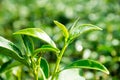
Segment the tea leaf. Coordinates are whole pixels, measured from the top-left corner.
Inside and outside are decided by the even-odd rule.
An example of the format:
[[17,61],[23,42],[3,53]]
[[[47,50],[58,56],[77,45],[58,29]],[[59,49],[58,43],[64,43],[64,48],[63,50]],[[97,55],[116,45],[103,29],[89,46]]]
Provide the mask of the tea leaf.
[[43,45],[42,47],[35,50],[34,54],[37,55],[39,52],[44,51],[52,51],[56,53],[59,53],[60,51],[60,50],[49,45]]
[[49,77],[49,67],[48,63],[45,58],[42,58],[40,64],[41,70],[44,77],[47,78]]
[[10,69],[17,66],[21,65],[21,63],[17,61],[9,60],[9,61],[4,63],[1,67],[0,69],[0,73],[1,73]]
[[70,31],[70,39],[74,39],[78,37],[82,34],[89,31],[94,30],[102,30],[102,29],[94,25],[90,24],[83,24],[75,27],[71,30]]
[[14,33],[14,35],[17,34],[26,35],[31,36],[37,38],[46,42],[52,46],[56,48],[56,46],[52,39],[41,29],[39,28],[28,28],[26,29],[20,30]]
[[[57,74],[58,76],[56,76],[56,80],[63,80],[64,77],[64,80],[85,80],[85,78],[83,76],[80,76],[80,70],[79,69],[67,69],[63,71],[58,74]],[[57,78],[58,77],[58,78]]]
[[73,24],[70,30],[70,33],[72,31],[75,26],[77,26],[78,20],[79,22],[80,17],[77,18],[77,19]]
[[17,48],[15,44],[9,41],[2,37],[0,37],[0,54],[5,54],[5,55],[10,57],[16,60],[25,64],[27,64],[23,58],[22,55],[21,51]]
[[78,68],[83,68],[92,69],[99,70],[107,74],[109,74],[109,72],[104,65],[103,65],[96,61],[90,60],[79,60],[77,61],[76,61],[69,65],[64,68],[65,71],[65,69]]
[[24,35],[22,36],[24,44],[26,48],[26,53],[29,55],[31,55],[34,51],[33,52],[34,48],[33,41],[31,40],[29,36]]
[[65,40],[67,40],[69,36],[69,33],[67,29],[64,25],[57,21],[54,21],[54,23],[62,30],[64,37],[65,35]]

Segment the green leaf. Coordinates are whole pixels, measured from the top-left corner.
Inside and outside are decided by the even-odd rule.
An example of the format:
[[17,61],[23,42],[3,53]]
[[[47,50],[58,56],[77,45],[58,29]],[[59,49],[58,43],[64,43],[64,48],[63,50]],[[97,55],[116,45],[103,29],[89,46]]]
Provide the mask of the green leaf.
[[77,61],[76,61],[69,65],[64,68],[63,70],[67,69],[76,68],[83,68],[92,69],[99,70],[105,73],[109,74],[109,72],[104,65],[103,65],[96,61],[90,60],[79,60]]
[[25,64],[27,64],[23,58],[22,55],[21,51],[17,48],[15,44],[11,42],[0,36],[0,54],[5,54],[5,55],[10,57],[16,60]]
[[69,37],[69,33],[67,29],[64,25],[57,21],[54,21],[54,23],[62,30],[64,37],[65,35],[65,39],[66,41]]
[[35,50],[34,53],[36,55],[41,52],[46,51],[52,51],[56,53],[59,53],[60,51],[60,50],[49,45],[43,45],[42,47]]
[[10,60],[6,62],[1,66],[0,71],[0,73],[4,72],[14,67],[21,65],[21,63],[17,61],[13,60]]
[[26,35],[31,36],[37,38],[46,42],[52,46],[56,48],[56,46],[54,42],[52,40],[42,29],[38,28],[29,28],[21,30],[20,30],[14,33],[14,35],[17,34]]
[[79,22],[80,17],[77,18],[77,19],[73,24],[70,30],[70,33],[72,31],[75,26],[77,26],[78,20]]
[[63,80],[64,77],[64,80],[85,80],[85,78],[84,77],[80,75],[80,70],[78,69],[67,69],[63,71],[58,74],[58,78],[57,77],[56,75],[56,78],[58,79],[54,79],[57,80]]
[[70,30],[70,38],[71,40],[76,38],[80,36],[82,34],[89,31],[94,30],[102,30],[102,29],[94,25],[90,24],[81,24],[83,25],[76,26],[71,29],[73,30]]
[[41,71],[42,71],[43,77],[48,78],[49,76],[49,67],[48,63],[45,58],[42,58],[40,63]]
[[24,35],[22,36],[24,44],[26,49],[26,53],[29,55],[33,54],[34,50],[34,47],[33,42],[30,38],[29,36]]

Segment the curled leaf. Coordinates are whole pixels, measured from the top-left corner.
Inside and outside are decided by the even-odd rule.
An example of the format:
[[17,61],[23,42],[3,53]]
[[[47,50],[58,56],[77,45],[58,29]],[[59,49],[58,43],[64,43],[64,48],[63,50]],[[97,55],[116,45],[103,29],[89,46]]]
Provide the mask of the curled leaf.
[[0,37],[0,54],[3,54],[12,58],[16,60],[25,64],[27,64],[22,56],[22,55],[21,51],[17,48],[15,44],[8,40],[2,37]]
[[14,33],[14,35],[17,34],[26,35],[34,37],[44,41],[52,46],[56,48],[56,46],[54,42],[47,34],[48,33],[45,33],[42,29],[38,28],[28,28],[26,29],[20,30]]
[[62,30],[64,37],[65,35],[65,40],[67,40],[69,36],[69,33],[67,29],[64,25],[57,21],[54,21],[54,23]]

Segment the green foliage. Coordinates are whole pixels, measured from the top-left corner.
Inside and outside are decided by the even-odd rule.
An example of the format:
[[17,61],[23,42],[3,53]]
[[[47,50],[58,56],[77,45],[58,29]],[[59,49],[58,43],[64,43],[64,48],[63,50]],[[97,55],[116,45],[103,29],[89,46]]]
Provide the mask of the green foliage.
[[31,38],[25,35],[24,35],[22,36],[25,47],[27,55],[32,55],[32,54],[34,50],[34,48],[33,41],[30,39]]
[[45,76],[42,77],[46,77],[43,79],[48,79],[49,77],[49,65],[47,61],[45,60],[47,59],[42,58],[40,62],[40,66],[43,73],[41,73]]
[[16,46],[15,44],[9,41],[2,37],[0,37],[0,53],[6,55],[6,56],[10,56],[11,58],[16,60],[25,64],[27,64],[24,60],[24,59],[21,52]]
[[72,63],[71,64],[66,66],[63,70],[67,69],[76,68],[83,68],[92,69],[99,70],[106,73],[107,74],[109,74],[109,72],[103,65],[96,61],[92,60],[80,60],[76,61]]
[[[51,76],[51,80],[53,80],[57,77],[56,76],[60,70],[59,67],[60,67],[60,63],[62,59],[64,53],[66,49],[70,43],[70,41],[80,36],[82,33],[93,30],[101,30],[101,28],[95,26],[90,24],[84,24],[81,26],[77,26],[75,22],[70,31],[70,33],[68,31],[66,27],[62,24],[57,21],[54,21],[55,24],[61,29],[63,34],[64,34],[65,38],[65,42],[63,47],[62,50],[59,50],[56,46],[54,42],[42,29],[38,28],[29,28],[21,30],[18,31],[14,33],[14,35],[18,34],[22,36],[23,44],[24,42],[25,51],[24,56],[21,52],[13,43],[7,40],[2,37],[0,37],[0,52],[4,53],[6,55],[11,57],[17,61],[13,63],[10,61],[7,62],[3,64],[0,70],[2,72],[6,70],[4,69],[9,69],[13,67],[18,66],[21,64],[25,64],[28,68],[32,69],[32,73],[34,74],[34,79],[37,80],[38,80],[38,73],[40,69],[44,80],[48,79],[49,77],[49,66],[47,61],[43,58],[42,58],[44,54],[43,53],[47,52],[45,51],[50,51],[54,52],[57,56],[57,59],[54,71],[52,75]],[[68,65],[63,69],[79,68],[83,68],[99,70],[108,74],[109,74],[109,71],[105,68],[106,67],[98,62],[91,60],[78,60],[69,65]],[[29,38],[31,37],[29,36],[37,38],[49,44],[47,45],[43,45],[43,46],[39,48],[34,50],[33,40]],[[70,36],[68,35],[70,34]],[[18,61],[20,62],[17,62]]]
[[72,28],[70,32],[70,39],[74,39],[78,37],[82,34],[88,31],[97,30],[102,30],[102,29],[94,25],[90,24],[83,24],[81,25],[77,25],[77,26]]
[[56,45],[55,44],[51,39],[44,31],[39,28],[27,28],[29,29],[24,29],[14,33],[14,35],[17,34],[26,35],[31,36],[37,38],[46,42],[52,46],[56,48]]
[[1,66],[0,71],[0,73],[4,72],[11,69],[12,68],[17,66],[21,66],[19,65],[23,64],[17,61],[11,60],[6,62]]
[[55,52],[56,56],[57,55],[59,54],[56,54],[60,52],[59,49],[53,47],[49,45],[43,45],[42,47],[37,49],[34,51],[34,55],[36,55],[41,52],[51,51]]
[[66,42],[69,37],[69,33],[67,29],[64,25],[57,21],[54,21],[55,24],[61,29],[63,34],[65,36],[65,40]]
[[[75,25],[73,25],[73,28],[82,24],[93,24],[98,26],[102,28],[104,30],[100,31],[97,31],[86,33],[74,40],[72,44],[70,44],[65,52],[62,60],[60,66],[60,68],[66,66],[72,62],[73,61],[75,61],[79,59],[91,59],[97,61],[98,61],[106,66],[110,73],[110,75],[104,74],[103,73],[98,71],[87,70],[82,69],[83,73],[84,74],[79,74],[84,77],[88,80],[119,80],[120,72],[119,73],[120,65],[119,67],[120,58],[119,60],[120,54],[120,25],[120,21],[119,17],[120,13],[120,7],[119,0],[66,0],[0,0],[0,36],[2,36],[8,39],[16,44],[18,48],[22,51],[23,56],[27,62],[31,62],[30,57],[31,59],[31,53],[27,51],[29,51],[29,49],[25,49],[25,43],[23,46],[23,41],[15,36],[12,36],[12,33],[19,30],[26,28],[40,28],[47,32],[52,39],[57,43],[57,47],[61,50],[62,49],[64,44],[62,34],[61,32],[60,34],[60,30],[53,25],[53,20],[57,20],[67,26],[65,27],[71,30],[68,32],[70,33],[72,29],[71,26],[77,17],[79,16],[79,23],[77,20]],[[50,67],[50,75],[52,74],[56,59],[56,55],[55,57],[56,52],[52,51],[49,52],[45,51],[39,51],[35,57],[35,61],[36,63],[36,58],[42,54],[44,58],[46,58],[49,63]],[[15,67],[13,69],[1,74],[0,79],[11,80],[15,80],[18,74],[18,73]],[[29,71],[29,68],[23,67],[21,76],[23,80],[29,80],[33,79],[31,75],[31,71]],[[29,36],[29,40],[30,38],[35,42],[34,47],[34,52],[39,48],[40,48],[45,44],[44,41],[39,41],[35,40]],[[2,53],[0,53],[0,67],[5,63],[13,58],[6,56],[2,55]],[[25,54],[29,54],[28,58]],[[43,80],[40,75],[40,80]],[[57,53],[57,57],[60,54],[58,53]],[[35,54],[33,53],[32,53],[33,56]],[[47,53],[48,54],[43,54],[43,53]],[[70,78],[70,79],[75,80],[71,78]],[[70,40],[70,38],[67,39]]]

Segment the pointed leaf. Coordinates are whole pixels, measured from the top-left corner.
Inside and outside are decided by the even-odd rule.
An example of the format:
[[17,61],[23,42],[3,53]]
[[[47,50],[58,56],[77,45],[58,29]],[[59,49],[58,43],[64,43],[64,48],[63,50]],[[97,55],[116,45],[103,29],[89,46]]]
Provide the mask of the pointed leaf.
[[26,54],[27,52],[29,56],[30,55],[33,53],[34,47],[33,42],[30,38],[29,36],[24,35],[22,36],[24,44],[26,49]]
[[20,50],[17,48],[15,44],[9,41],[2,37],[0,37],[0,54],[6,54],[4,55],[9,56],[14,59],[25,64],[26,64],[23,58],[22,59],[22,54]]
[[102,29],[94,25],[90,24],[81,24],[83,25],[75,26],[70,32],[70,38],[73,39],[74,39],[78,37],[83,33],[93,30],[102,30]]
[[42,58],[40,64],[41,70],[44,77],[47,78],[49,77],[49,67],[48,63],[45,58]]
[[52,51],[56,53],[59,53],[60,51],[60,50],[49,45],[43,45],[42,47],[35,50],[34,54],[37,55],[39,52],[44,51]]
[[54,23],[62,30],[64,37],[65,35],[65,40],[67,40],[69,36],[69,33],[67,29],[64,25],[57,21],[54,21]]
[[64,68],[65,71],[65,69],[76,68],[83,68],[92,69],[99,70],[105,73],[109,74],[109,72],[104,65],[103,65],[96,61],[90,60],[79,60],[77,61],[76,61],[69,65]]
[[20,30],[14,33],[14,34],[18,34],[31,36],[37,38],[46,42],[52,46],[56,48],[56,45],[55,44],[51,39],[42,29],[38,28],[28,28],[26,29]]
[[75,26],[77,26],[78,20],[79,22],[80,17],[77,18],[77,19],[73,24],[70,30],[70,33],[72,31]]
[[2,65],[0,69],[0,73],[4,72],[14,67],[21,65],[21,63],[17,61],[9,60],[11,61],[6,62]]

